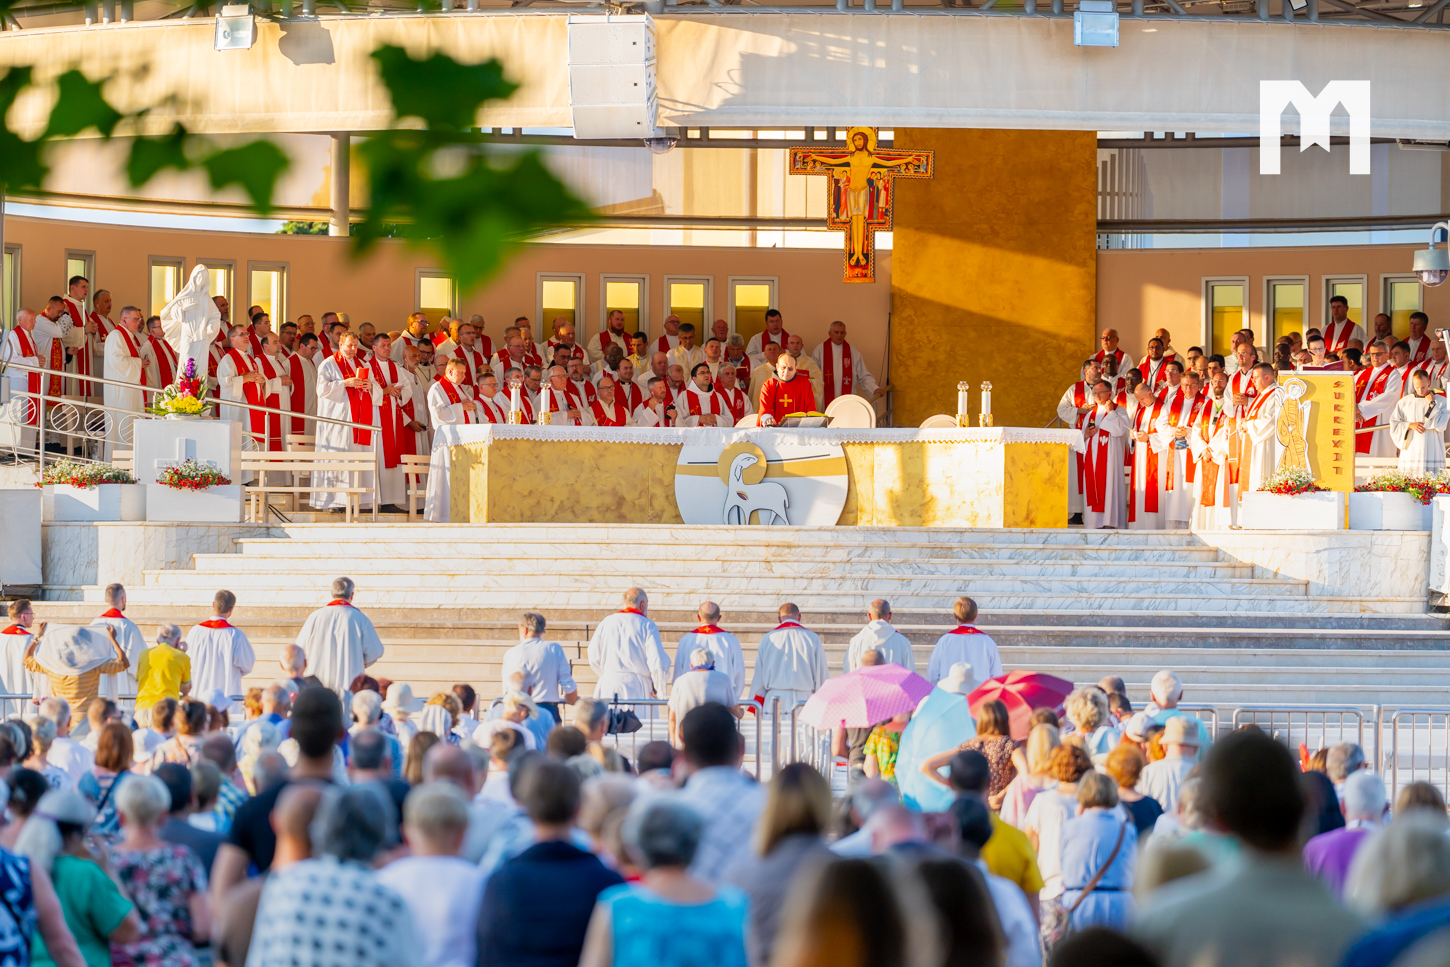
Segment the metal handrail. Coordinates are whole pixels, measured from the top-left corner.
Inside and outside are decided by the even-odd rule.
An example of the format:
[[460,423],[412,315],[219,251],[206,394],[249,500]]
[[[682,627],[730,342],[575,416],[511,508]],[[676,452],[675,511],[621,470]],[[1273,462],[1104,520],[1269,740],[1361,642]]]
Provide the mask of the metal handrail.
[[[246,401],[216,398],[209,404],[217,409],[217,418],[220,422],[220,407],[228,407],[270,414],[369,431],[372,435],[372,448],[374,456],[374,479],[372,517],[375,522],[379,513],[383,454],[381,447],[381,424],[365,424],[271,407]],[[83,405],[88,408],[117,411],[143,417],[151,415],[144,411],[134,411],[92,404],[88,401],[64,396],[57,397],[48,395],[45,388],[46,379],[42,378],[39,393],[27,390],[10,390],[4,393],[6,398],[24,398],[39,401],[36,419],[38,472],[43,475],[45,454],[45,412],[48,401],[58,405]],[[0,359],[0,386],[4,385],[10,368],[29,373],[39,373],[45,376],[120,387],[154,395],[162,392],[164,388],[101,377],[83,376],[45,367],[32,366],[13,360]],[[245,429],[243,434],[256,438],[252,431]],[[24,430],[29,424],[12,424]],[[59,432],[58,435],[68,437],[75,434]]]

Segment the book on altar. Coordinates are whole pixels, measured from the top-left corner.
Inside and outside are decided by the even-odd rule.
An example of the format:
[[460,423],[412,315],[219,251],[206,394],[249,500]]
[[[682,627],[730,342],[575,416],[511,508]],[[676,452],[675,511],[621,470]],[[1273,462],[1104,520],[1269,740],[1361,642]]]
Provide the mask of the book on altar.
[[830,418],[824,415],[787,415],[779,422],[778,426],[790,428],[818,428],[828,426]]
[[61,676],[77,676],[102,665],[117,657],[105,625],[89,626],[49,625],[41,639],[34,656],[36,661],[49,673]]

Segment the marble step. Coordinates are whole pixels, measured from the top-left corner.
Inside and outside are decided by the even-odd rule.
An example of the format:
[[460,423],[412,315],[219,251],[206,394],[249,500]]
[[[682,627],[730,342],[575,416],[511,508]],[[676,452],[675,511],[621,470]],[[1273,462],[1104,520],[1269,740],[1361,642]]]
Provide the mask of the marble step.
[[[720,559],[707,555],[657,559],[657,568],[678,575],[772,575],[792,577],[915,576],[963,578],[976,577],[1080,577],[1136,579],[1148,577],[1196,580],[1254,578],[1254,565],[1212,561],[1140,560],[1093,561],[1041,560],[964,560],[945,558],[893,560],[800,561],[793,556],[779,559]],[[257,573],[284,575],[345,573],[360,584],[394,575],[399,570],[396,560],[374,559],[319,558],[314,560],[211,554],[196,554],[193,569],[197,574],[223,575]],[[429,575],[464,574],[540,576],[557,570],[527,557],[466,559],[450,558],[418,558],[413,568]],[[611,564],[625,564],[640,571],[649,566],[644,559],[605,559]],[[583,559],[570,565],[575,568],[586,566]]]
[[251,540],[369,543],[410,543],[441,544],[521,542],[572,548],[573,543],[602,543],[717,544],[799,546],[805,544],[840,545],[844,543],[911,544],[1012,543],[1108,546],[1133,545],[1202,546],[1202,541],[1188,531],[1090,531],[1074,528],[1046,529],[1005,528],[983,529],[915,527],[883,528],[782,526],[778,527],[728,527],[708,525],[564,524],[452,524],[445,530],[430,524],[364,524],[360,526],[337,524],[275,525],[276,537]]

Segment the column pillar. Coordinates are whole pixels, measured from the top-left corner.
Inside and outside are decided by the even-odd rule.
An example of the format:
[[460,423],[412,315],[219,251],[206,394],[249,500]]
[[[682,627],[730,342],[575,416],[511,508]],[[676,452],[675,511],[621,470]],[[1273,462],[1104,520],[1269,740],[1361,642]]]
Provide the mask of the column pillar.
[[350,135],[345,132],[332,134],[330,177],[331,190],[330,195],[331,215],[329,221],[329,235],[345,237],[350,235]]
[[971,382],[974,425],[979,382],[991,381],[995,425],[1042,427],[1052,419],[1062,391],[1079,377],[1080,362],[1096,349],[1096,134],[1088,132],[897,128],[895,147],[908,150],[935,149],[935,179],[897,181],[891,274],[892,302],[890,361],[894,424],[914,427],[935,413],[955,414],[957,381]]

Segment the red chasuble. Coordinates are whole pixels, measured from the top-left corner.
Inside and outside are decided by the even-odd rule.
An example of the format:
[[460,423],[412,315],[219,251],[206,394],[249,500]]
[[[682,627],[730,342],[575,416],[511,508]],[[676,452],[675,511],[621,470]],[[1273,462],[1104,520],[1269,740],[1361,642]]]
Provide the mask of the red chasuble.
[[[1088,416],[1084,429],[1085,440],[1084,469],[1084,496],[1087,507],[1094,513],[1104,513],[1107,490],[1107,473],[1112,472],[1121,472],[1121,468],[1109,468],[1108,453],[1112,435],[1096,426],[1096,410]],[[1117,407],[1111,404],[1110,413]]]
[[[411,437],[411,432],[406,430],[402,411],[396,399],[385,394],[379,406],[380,423],[382,430],[384,457],[383,465],[386,470],[399,466],[404,437]],[[375,381],[385,388],[398,384],[397,365],[390,360],[380,361],[375,355],[370,364],[370,369]]]
[[788,382],[782,382],[776,377],[768,378],[762,387],[759,402],[761,415],[771,415],[778,423],[786,414],[810,412],[815,409],[814,391],[808,376],[802,371],[797,371],[796,375]]
[[[1361,404],[1382,395],[1386,390],[1389,377],[1394,371],[1394,367],[1386,365],[1382,371],[1372,377],[1365,375],[1373,373],[1372,369],[1361,370],[1356,376],[1356,401]],[[1374,433],[1363,433],[1356,436],[1356,453],[1366,455],[1370,454]],[[1365,420],[1361,425],[1361,429],[1379,425],[1379,417],[1374,417]]]

